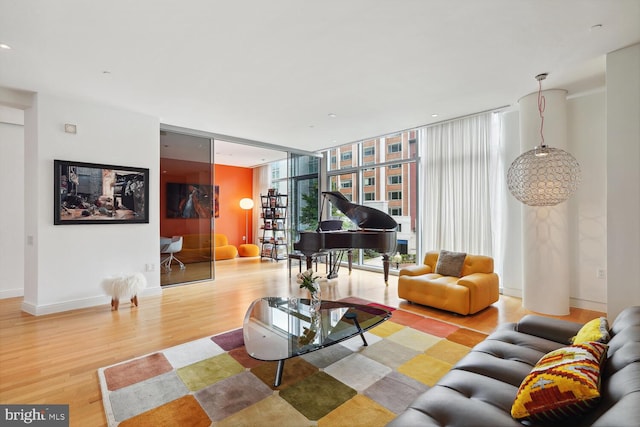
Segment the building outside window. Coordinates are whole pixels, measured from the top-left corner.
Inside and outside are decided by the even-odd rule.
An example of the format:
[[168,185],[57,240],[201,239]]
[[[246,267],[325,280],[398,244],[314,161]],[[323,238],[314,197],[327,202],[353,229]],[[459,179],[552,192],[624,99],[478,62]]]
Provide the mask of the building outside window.
[[394,216],[401,216],[402,214],[402,208],[390,208],[389,211],[389,215]]
[[402,151],[402,143],[394,143],[389,145],[388,144],[387,151],[389,153],[397,153]]
[[393,175],[388,177],[388,183],[389,185],[400,184],[402,183],[402,175]]
[[[340,156],[340,164],[327,164],[328,189],[342,192],[353,203],[374,208],[392,216],[399,225],[396,230],[398,239],[409,243],[402,245],[404,253],[410,252],[415,254],[416,250],[416,196],[410,195],[417,190],[416,174],[416,142],[418,135],[417,130],[410,130],[345,145],[327,150],[326,157]],[[354,250],[354,265],[378,269],[382,267],[382,255],[372,250]],[[334,218],[342,218],[344,229],[357,228],[344,214],[331,207],[330,215]],[[403,198],[403,191],[409,196]]]

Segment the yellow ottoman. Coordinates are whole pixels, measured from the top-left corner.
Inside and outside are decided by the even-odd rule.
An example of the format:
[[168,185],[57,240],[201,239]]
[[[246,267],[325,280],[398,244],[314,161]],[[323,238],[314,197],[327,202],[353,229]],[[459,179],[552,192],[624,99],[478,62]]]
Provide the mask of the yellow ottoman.
[[240,257],[255,257],[259,256],[259,248],[257,245],[253,244],[241,244],[238,248],[238,253]]

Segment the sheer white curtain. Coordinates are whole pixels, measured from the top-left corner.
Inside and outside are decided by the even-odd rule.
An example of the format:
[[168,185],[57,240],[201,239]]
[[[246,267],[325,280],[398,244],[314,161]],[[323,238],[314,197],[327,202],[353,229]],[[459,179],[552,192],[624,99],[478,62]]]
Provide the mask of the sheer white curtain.
[[265,194],[266,196],[268,190],[271,186],[271,165],[263,165],[254,169],[253,174],[253,193],[252,197],[254,202],[253,214],[252,219],[253,224],[252,226],[253,234],[252,242],[259,245],[261,218],[260,220],[261,204],[260,194]]
[[500,231],[494,224],[500,210],[496,210],[501,199],[499,183],[502,176],[500,172],[498,138],[495,130],[496,122],[492,123],[493,113],[484,113],[478,115],[431,126],[421,129],[420,139],[421,183],[420,187],[421,211],[422,247],[424,251],[442,249],[494,256],[494,249],[500,237],[495,234]]

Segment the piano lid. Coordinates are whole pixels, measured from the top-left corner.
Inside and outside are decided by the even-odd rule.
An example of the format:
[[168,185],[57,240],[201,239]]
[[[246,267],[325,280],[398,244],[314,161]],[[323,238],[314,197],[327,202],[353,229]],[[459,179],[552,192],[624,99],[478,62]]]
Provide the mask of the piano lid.
[[343,194],[337,191],[331,191],[329,192],[322,192],[323,196],[325,197],[354,223],[360,228],[364,229],[385,230],[391,230],[397,228],[397,222],[390,216],[384,212],[374,208],[350,202]]

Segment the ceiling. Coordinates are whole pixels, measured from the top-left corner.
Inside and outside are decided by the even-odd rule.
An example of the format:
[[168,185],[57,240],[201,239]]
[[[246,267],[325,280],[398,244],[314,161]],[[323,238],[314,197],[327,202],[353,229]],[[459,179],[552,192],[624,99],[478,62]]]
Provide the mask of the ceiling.
[[550,72],[543,88],[565,88],[572,94],[604,86],[605,53],[640,42],[640,0],[395,0],[326,0],[315,2],[296,0],[182,0],[113,0],[106,2],[79,0],[0,0],[0,41],[12,49],[0,49],[0,86],[92,101],[153,115],[165,124],[312,151],[516,103],[519,98],[538,89],[535,74]]

